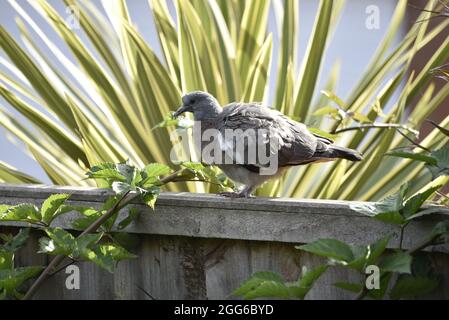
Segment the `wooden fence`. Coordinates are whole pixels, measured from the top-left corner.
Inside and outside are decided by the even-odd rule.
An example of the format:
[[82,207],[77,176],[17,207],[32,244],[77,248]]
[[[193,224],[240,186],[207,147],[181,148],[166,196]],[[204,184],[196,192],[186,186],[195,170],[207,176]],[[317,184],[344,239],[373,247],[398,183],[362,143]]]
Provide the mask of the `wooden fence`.
[[[126,232],[138,235],[138,240],[130,250],[140,257],[133,260],[120,262],[114,274],[109,273],[90,263],[79,263],[81,285],[79,290],[67,290],[65,284],[66,274],[61,272],[49,279],[36,295],[36,299],[148,299],[148,294],[157,299],[232,299],[231,292],[255,271],[272,271],[280,273],[288,280],[297,280],[301,266],[313,267],[326,261],[296,249],[294,245],[307,243],[322,238],[335,238],[349,243],[368,244],[389,233],[395,232],[395,228],[355,212],[349,208],[349,202],[337,201],[258,198],[254,199],[226,199],[213,195],[182,193],[163,193],[158,200],[155,212],[145,206],[134,204],[141,212],[138,220],[127,228]],[[111,193],[107,190],[66,187],[0,185],[0,204],[34,203],[40,205],[49,195],[57,193],[71,193],[70,204],[99,207]],[[338,268],[331,268],[322,276],[308,295],[307,299],[351,299],[354,295],[333,286],[335,282],[343,281],[354,282],[362,279],[356,272]],[[431,297],[449,299],[449,257],[447,247],[433,248],[432,259],[437,270],[442,276],[441,286]],[[42,234],[36,230],[32,234],[33,239],[16,257],[17,265],[41,265],[49,263],[45,254],[36,254],[37,240]],[[416,222],[407,227],[403,242],[405,248],[409,247],[428,233],[438,217]],[[70,221],[74,216],[70,214],[58,218],[55,225],[70,229]],[[0,232],[14,232],[18,225],[14,223],[1,223]],[[390,249],[398,247],[398,232],[390,243]]]

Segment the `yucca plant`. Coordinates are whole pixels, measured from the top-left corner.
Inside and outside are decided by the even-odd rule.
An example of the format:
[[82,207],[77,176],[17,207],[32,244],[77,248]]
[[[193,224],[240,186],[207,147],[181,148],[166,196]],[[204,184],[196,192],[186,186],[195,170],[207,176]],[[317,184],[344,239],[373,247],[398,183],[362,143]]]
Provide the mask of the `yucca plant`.
[[[74,30],[54,8],[44,0],[29,1],[63,39],[73,56],[67,57],[46,35],[38,25],[17,2],[10,0],[18,15],[17,24],[21,32],[21,43],[0,26],[0,45],[8,58],[0,61],[9,72],[0,71],[0,95],[26,118],[26,123],[15,119],[3,106],[0,110],[0,124],[21,141],[55,184],[86,185],[90,183],[83,179],[86,169],[101,161],[120,162],[128,159],[139,167],[151,162],[169,163],[171,127],[152,130],[168,113],[179,105],[181,94],[195,90],[209,91],[223,104],[234,101],[267,101],[268,92],[274,97],[272,105],[294,118],[333,134],[334,140],[365,153],[366,160],[356,165],[341,161],[328,165],[315,165],[293,169],[282,181],[269,183],[260,190],[259,194],[275,196],[376,200],[397,189],[404,180],[414,178],[416,190],[428,180],[419,162],[383,156],[387,151],[407,145],[423,122],[449,94],[449,83],[436,93],[431,72],[449,59],[449,37],[445,40],[419,73],[410,69],[411,62],[417,52],[446,29],[449,19],[441,20],[434,29],[429,28],[430,11],[438,11],[443,4],[438,1],[430,1],[413,26],[397,45],[393,47],[393,40],[399,31],[407,9],[407,0],[398,1],[389,29],[366,70],[347,97],[340,99],[334,85],[339,81],[338,64],[333,69],[325,88],[318,88],[318,82],[327,44],[337,24],[344,1],[321,0],[316,15],[315,23],[305,55],[298,61],[297,49],[299,4],[297,0],[173,0],[177,14],[172,17],[166,0],[149,0],[163,56],[162,61],[157,57],[152,46],[144,41],[131,20],[125,0],[101,1],[108,16],[103,16],[95,5],[88,1],[64,0],[66,5],[76,9],[79,14],[81,30]],[[37,181],[1,163],[0,180],[5,182],[28,183]],[[436,150],[448,141],[436,128],[422,140],[421,145]],[[277,10],[281,37],[275,39],[267,30],[270,3]],[[208,191],[207,187],[198,182],[170,186],[171,190]],[[51,50],[53,57],[44,55],[35,37]],[[272,61],[273,48],[279,48],[279,61]],[[322,114],[333,114],[335,119],[325,122]],[[269,78],[276,75],[276,87],[270,87]],[[82,41],[81,31],[88,37],[89,45]],[[275,75],[270,75],[271,64],[276,64]],[[363,126],[384,128],[351,130]],[[38,104],[49,113],[36,109],[32,104]],[[448,127],[448,117],[439,126]],[[61,71],[55,60],[67,70]]]

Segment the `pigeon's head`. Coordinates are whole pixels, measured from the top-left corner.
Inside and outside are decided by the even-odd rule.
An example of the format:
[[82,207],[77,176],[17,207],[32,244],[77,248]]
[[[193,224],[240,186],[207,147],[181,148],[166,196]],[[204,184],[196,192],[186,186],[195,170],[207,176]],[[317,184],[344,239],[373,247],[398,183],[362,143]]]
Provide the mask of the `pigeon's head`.
[[221,113],[222,109],[219,104],[217,100],[211,95],[205,92],[198,91],[189,93],[183,96],[182,100],[183,104],[174,114],[175,118],[184,113],[189,112],[193,113],[195,120],[201,120],[214,117]]

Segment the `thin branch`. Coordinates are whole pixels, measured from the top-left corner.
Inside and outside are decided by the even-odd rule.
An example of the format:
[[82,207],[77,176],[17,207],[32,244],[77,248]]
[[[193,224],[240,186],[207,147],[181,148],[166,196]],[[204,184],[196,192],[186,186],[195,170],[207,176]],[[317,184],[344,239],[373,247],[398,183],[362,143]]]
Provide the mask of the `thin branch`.
[[[133,194],[125,200],[129,192],[128,191],[115,203],[113,207],[109,209],[106,213],[99,218],[93,223],[84,231],[83,231],[79,237],[97,230],[98,228],[118,210],[125,205],[125,206],[132,200],[138,196],[138,194]],[[44,270],[35,281],[29,289],[23,298],[23,300],[27,300],[31,299],[42,284],[59,265],[65,258],[65,255],[57,255]]]
[[377,128],[396,129],[403,129],[412,132],[416,136],[420,133],[415,130],[408,127],[402,124],[388,123],[373,123],[371,124],[365,124],[358,126],[349,127],[335,130],[331,133],[336,134],[349,131],[357,130],[361,130],[373,128]]
[[415,146],[419,148],[428,152],[431,152],[431,150],[421,145],[420,144],[409,137],[399,129],[397,129],[397,132],[401,134],[401,135]]
[[[89,233],[95,232],[101,225],[117,212],[126,206],[140,195],[139,193],[133,193],[131,194],[129,190],[128,192],[124,193],[121,197],[105,214],[100,217],[81,233],[78,238]],[[23,298],[23,300],[27,300],[31,299],[39,288],[43,283],[59,265],[63,261],[66,256],[64,255],[58,255],[49,264],[35,281],[29,289]],[[184,171],[184,169],[181,169],[161,179],[161,183],[165,184],[176,178],[180,172]]]
[[77,261],[71,258],[70,257],[70,262],[68,262],[68,263],[57,270],[49,275],[48,278],[51,278],[52,277],[61,271],[65,269],[69,266],[77,262]]

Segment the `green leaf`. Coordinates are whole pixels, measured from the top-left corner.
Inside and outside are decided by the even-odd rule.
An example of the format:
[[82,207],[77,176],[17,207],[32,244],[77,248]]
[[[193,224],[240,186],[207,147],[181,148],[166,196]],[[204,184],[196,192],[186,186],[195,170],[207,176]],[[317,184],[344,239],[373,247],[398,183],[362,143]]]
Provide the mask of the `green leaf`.
[[357,293],[361,291],[363,287],[363,285],[359,283],[340,282],[336,282],[338,283],[334,283],[334,287],[335,286],[338,288],[352,292]]
[[313,30],[309,42],[305,57],[302,64],[300,74],[298,81],[299,86],[296,91],[295,108],[295,114],[299,115],[301,120],[305,120],[316,87],[319,73],[321,66],[324,53],[331,27],[331,21],[334,3],[331,1],[321,0],[319,6]]
[[119,230],[125,229],[128,226],[134,221],[138,218],[139,214],[139,210],[138,209],[133,207],[128,211],[128,215],[118,223],[117,228]]
[[142,170],[141,175],[143,179],[143,180],[138,184],[144,188],[150,187],[151,186],[158,182],[160,176],[164,176],[171,173],[172,169],[168,166],[163,164],[155,163],[153,163],[148,165]]
[[262,282],[267,281],[282,282],[283,280],[282,276],[278,274],[271,272],[255,272],[251,277],[241,284],[241,286],[232,293],[232,295],[237,296],[242,296],[253,290],[255,288],[259,286]]
[[22,228],[12,239],[3,245],[4,249],[14,253],[17,250],[25,244],[28,239],[30,231],[30,229],[28,228]]
[[380,201],[373,204],[371,203],[361,203],[351,204],[350,207],[351,209],[364,214],[372,217],[378,220],[388,223],[394,224],[401,225],[405,223],[405,219],[400,212],[403,208],[404,199],[409,187],[408,183],[401,185],[400,191],[383,199]]
[[79,258],[77,257],[85,258],[92,247],[99,242],[102,237],[103,237],[104,233],[93,233],[91,234],[86,234],[79,237],[75,240],[75,247],[71,255],[74,259]]
[[449,220],[445,220],[436,224],[432,230],[430,237],[437,237],[449,234]]
[[337,108],[329,106],[325,106],[325,107],[320,108],[316,110],[316,111],[311,114],[314,116],[323,116],[334,115],[338,115],[339,113]]
[[368,295],[370,297],[374,299],[383,299],[387,290],[388,290],[390,281],[392,277],[393,273],[384,273],[386,274],[381,274],[380,279],[380,287],[379,289],[375,289],[369,290]]
[[336,103],[339,108],[344,109],[345,109],[345,104],[341,98],[340,98],[334,93],[327,90],[322,90],[321,93],[327,97],[327,98]]
[[300,299],[304,299],[307,294],[312,288],[314,284],[327,269],[328,268],[327,264],[322,266],[319,266],[313,269],[309,270],[305,267],[303,268],[300,280],[298,281],[298,285],[293,284],[289,286],[290,295]]
[[54,194],[56,195],[52,195],[44,201],[42,205],[41,210],[42,221],[48,225],[53,221],[53,219],[62,213],[62,207],[63,205],[70,196],[69,194]]
[[428,164],[433,166],[437,165],[437,159],[431,156],[428,156],[421,153],[416,153],[401,151],[390,151],[385,154],[385,155],[390,156],[403,158],[412,159],[418,161],[424,162]]
[[153,188],[150,190],[145,190],[148,192],[143,193],[141,196],[141,198],[143,202],[144,203],[153,209],[154,209],[154,207],[158,197],[160,191],[159,188]]
[[373,218],[380,221],[392,224],[398,225],[402,225],[406,221],[404,217],[398,212],[396,211],[392,211],[394,212],[383,212],[376,214]]
[[193,172],[193,173],[197,173],[205,169],[204,165],[201,163],[199,163],[187,161],[186,162],[182,162],[180,165],[185,168]]
[[122,181],[122,182],[126,181],[126,178],[114,168],[115,169],[104,169],[93,172],[92,171],[87,173],[88,177],[94,179],[104,179],[114,181]]
[[0,270],[9,269],[7,270],[13,269],[14,265],[14,252],[13,252],[6,250],[5,250],[0,247]]
[[368,253],[366,259],[366,265],[370,265],[375,264],[377,260],[384,252],[392,236],[388,235],[386,237],[382,238],[375,243],[368,246]]
[[112,189],[116,194],[120,195],[132,190],[132,188],[130,184],[122,182],[116,181],[115,180],[112,184]]
[[40,266],[32,266],[30,267],[23,267],[17,268],[10,270],[0,270],[0,291],[3,290],[10,294],[15,290],[21,286],[25,281],[38,275],[44,268]]
[[404,273],[411,274],[412,256],[407,253],[403,252],[398,252],[393,254],[392,254],[385,257],[380,265],[381,270],[387,272],[391,272]]
[[449,175],[449,147],[445,147],[431,153],[432,157],[434,157],[437,161],[437,162],[436,166],[427,166],[427,167],[431,172],[434,178],[444,175]]
[[[35,205],[31,204],[21,204],[10,207],[4,211],[0,213],[0,220],[7,221],[16,221],[34,223],[39,223],[41,220],[41,215],[38,209]],[[5,210],[4,206],[2,209]]]
[[436,191],[443,187],[444,183],[441,178],[437,178],[437,179],[428,184],[423,188],[419,192],[408,199],[404,205],[403,211],[403,215],[407,218],[413,215],[420,210],[422,206],[428,198],[432,196]]
[[295,247],[298,249],[306,251],[317,255],[326,257],[334,259],[338,261],[349,262],[353,260],[354,256],[350,246],[338,240],[334,239],[321,239],[311,243]]
[[135,180],[137,177],[137,172],[138,174],[137,168],[127,163],[118,163],[120,164],[116,164],[117,171],[123,176],[125,177],[127,183],[131,185],[134,185]]
[[428,120],[428,122],[429,122],[441,132],[445,135],[449,137],[449,129],[444,128],[439,125],[435,122],[431,120]]
[[135,254],[132,254],[122,247],[118,245],[114,244],[103,244],[96,246],[90,250],[84,250],[83,258],[96,264],[112,273],[114,271],[114,267],[117,262],[121,260],[128,259],[136,258]]
[[231,295],[237,296],[241,296],[245,299],[253,299],[259,297],[274,297],[289,298],[289,292],[287,286],[283,282],[283,278],[279,275],[275,273],[269,272],[256,272],[237,289]]
[[404,275],[399,278],[390,292],[390,296],[392,299],[411,298],[423,296],[430,293],[437,288],[439,284],[438,280],[434,278],[422,277],[416,277],[409,275]]
[[323,137],[329,139],[333,141],[337,138],[337,136],[327,132],[321,130],[317,128],[309,127],[308,130],[315,135]]
[[68,232],[58,227],[58,228],[49,229],[45,229],[45,231],[49,237],[49,238],[44,237],[39,239],[39,243],[40,251],[38,252],[46,253],[54,255],[58,255],[61,254],[69,256],[76,248],[75,238]]

